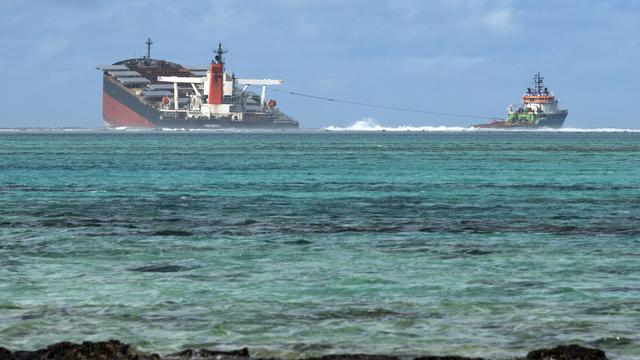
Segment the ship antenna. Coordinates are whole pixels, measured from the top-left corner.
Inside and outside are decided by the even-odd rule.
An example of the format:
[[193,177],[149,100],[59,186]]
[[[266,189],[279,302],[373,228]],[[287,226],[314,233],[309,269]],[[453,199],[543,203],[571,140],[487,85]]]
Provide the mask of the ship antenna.
[[145,61],[146,65],[148,66],[150,62],[150,52],[151,46],[153,43],[151,39],[150,40],[150,36],[146,42],[147,48],[147,55]]
[[219,64],[224,64],[223,54],[227,53],[228,51],[225,49],[223,49],[222,44],[223,43],[219,42],[217,49],[214,50],[215,55],[216,54],[215,58],[215,62]]
[[543,93],[543,90],[544,86],[543,81],[544,77],[541,76],[540,72],[539,72],[535,75],[534,76],[534,80],[535,90],[538,95]]

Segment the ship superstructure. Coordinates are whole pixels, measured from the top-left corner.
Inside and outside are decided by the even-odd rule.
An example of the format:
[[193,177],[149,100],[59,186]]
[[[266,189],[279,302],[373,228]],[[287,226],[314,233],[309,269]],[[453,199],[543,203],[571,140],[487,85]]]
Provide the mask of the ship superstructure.
[[[208,67],[190,67],[163,60],[151,58],[150,49],[153,42],[148,38],[147,45],[147,55],[141,58],[128,59],[109,65],[97,66],[103,73],[103,116],[106,127],[171,128],[297,128],[299,123],[279,110],[274,99],[266,100],[267,86],[283,85],[283,80],[261,79],[239,79],[231,72],[226,72],[223,56],[226,52],[220,43],[215,51],[215,58]],[[261,95],[256,94],[247,90],[251,86],[261,86]]]
[[474,125],[474,127],[487,128],[561,128],[568,114],[568,110],[560,110],[558,100],[552,92],[548,88],[544,86],[543,78],[539,72],[533,76],[533,87],[528,88],[522,98],[523,102],[519,105],[509,105],[508,110],[507,120],[494,120],[490,123],[484,124]]

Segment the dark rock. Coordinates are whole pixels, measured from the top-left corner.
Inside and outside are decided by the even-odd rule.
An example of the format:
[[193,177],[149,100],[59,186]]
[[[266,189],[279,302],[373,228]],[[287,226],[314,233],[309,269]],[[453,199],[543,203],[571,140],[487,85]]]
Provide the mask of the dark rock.
[[[230,351],[219,351],[203,349],[191,349],[161,357],[156,354],[147,354],[139,353],[132,349],[130,345],[124,344],[116,340],[112,340],[105,342],[85,342],[78,344],[67,342],[57,343],[36,351],[20,351],[12,352],[0,346],[0,360],[212,360],[278,360],[276,359],[252,359],[247,348]],[[532,351],[527,354],[526,360],[608,360],[605,354],[601,349],[587,348],[577,345],[569,345],[567,346],[560,346],[550,349],[541,349]],[[336,354],[310,358],[306,360],[400,360],[400,357],[381,355],[355,354]],[[481,358],[473,358],[457,356],[426,356],[417,358],[413,360],[484,360]]]
[[0,348],[0,360],[10,359],[10,357],[12,353],[8,349],[1,347]]
[[457,356],[426,356],[424,357],[420,357],[413,360],[486,360],[483,358],[473,358]]
[[250,359],[248,347],[236,350],[228,351],[218,351],[203,349],[190,349],[168,355],[162,359],[169,360],[198,360],[202,359],[231,360]]
[[308,360],[401,360],[397,357],[393,356],[379,355],[357,354],[336,354],[332,355],[325,355],[325,356],[309,358]]
[[563,345],[550,349],[540,349],[529,352],[526,359],[529,360],[607,360],[605,352],[599,349],[587,348],[577,345]]
[[66,342],[57,343],[49,346],[47,348],[34,351],[18,351],[1,358],[3,360],[160,360],[159,356],[154,354],[148,355],[143,355],[133,351],[129,345],[121,343],[115,340],[111,340],[106,342],[85,342],[81,344]]

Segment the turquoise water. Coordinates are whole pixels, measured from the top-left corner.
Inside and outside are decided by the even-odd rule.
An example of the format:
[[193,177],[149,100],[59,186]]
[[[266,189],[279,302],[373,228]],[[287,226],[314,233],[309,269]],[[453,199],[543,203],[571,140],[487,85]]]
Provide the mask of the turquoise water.
[[251,347],[253,355],[298,357],[347,351],[407,355],[443,353],[500,357],[523,354],[534,348],[569,343],[600,347],[615,359],[640,359],[640,133],[469,132],[435,133],[164,133],[160,132],[0,133],[0,345],[12,349],[32,349],[63,340],[81,341],[116,338],[146,350],[164,353],[194,345],[215,348]]

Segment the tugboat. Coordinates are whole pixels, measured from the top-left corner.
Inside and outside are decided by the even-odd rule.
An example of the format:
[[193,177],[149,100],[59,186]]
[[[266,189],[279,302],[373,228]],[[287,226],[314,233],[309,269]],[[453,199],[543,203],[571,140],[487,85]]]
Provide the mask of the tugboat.
[[569,111],[559,109],[558,100],[543,83],[544,79],[539,72],[533,76],[533,87],[528,89],[522,98],[524,102],[518,106],[510,105],[508,108],[508,115],[506,120],[494,119],[491,123],[472,125],[475,128],[491,128],[510,129],[533,128],[553,128],[557,129],[562,127]]

